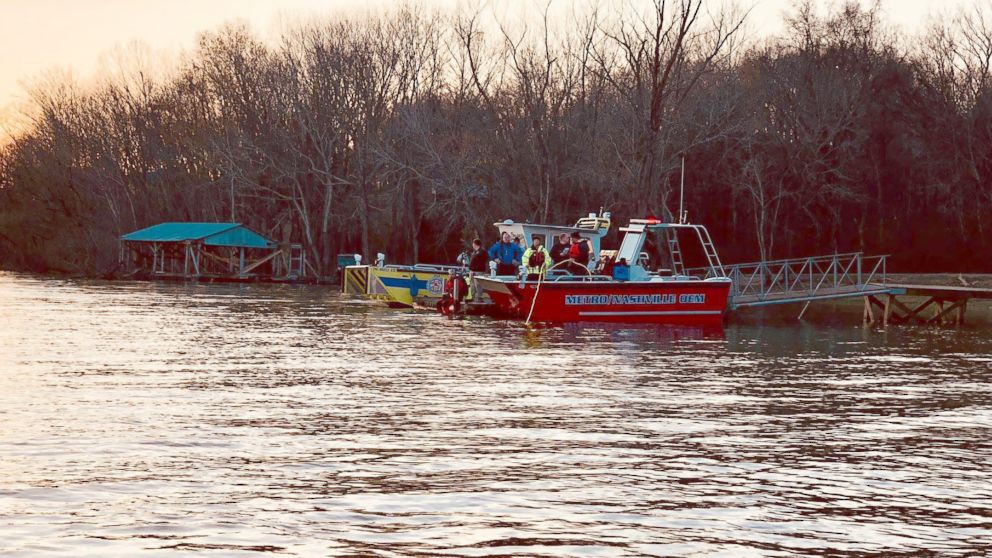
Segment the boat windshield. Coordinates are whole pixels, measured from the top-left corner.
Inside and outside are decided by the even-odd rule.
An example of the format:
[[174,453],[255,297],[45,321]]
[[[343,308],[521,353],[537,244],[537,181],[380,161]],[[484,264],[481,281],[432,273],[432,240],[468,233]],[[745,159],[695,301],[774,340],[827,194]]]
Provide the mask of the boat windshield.
[[635,265],[638,261],[639,254],[644,241],[644,225],[638,224],[634,224],[629,227],[623,238],[617,253],[617,262],[624,258],[629,265]]

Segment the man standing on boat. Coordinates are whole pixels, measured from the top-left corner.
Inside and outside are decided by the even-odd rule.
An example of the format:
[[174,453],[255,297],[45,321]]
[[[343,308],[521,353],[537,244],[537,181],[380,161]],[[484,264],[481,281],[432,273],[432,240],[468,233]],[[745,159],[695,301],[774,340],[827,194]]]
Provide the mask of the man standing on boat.
[[536,280],[550,269],[552,261],[550,253],[543,247],[540,235],[534,235],[531,246],[523,253],[523,262],[526,267],[528,280]]
[[557,242],[550,249],[550,253],[554,264],[558,264],[569,259],[569,253],[570,245],[569,238],[567,233],[561,233],[558,237]]
[[504,232],[500,241],[496,243],[489,249],[488,254],[491,260],[496,262],[497,266],[496,273],[501,276],[512,275],[516,275],[519,266],[522,260],[523,251],[508,232]]
[[482,249],[482,241],[477,238],[472,241],[472,250],[469,256],[469,271],[476,273],[484,273],[488,270],[489,256],[486,250]]

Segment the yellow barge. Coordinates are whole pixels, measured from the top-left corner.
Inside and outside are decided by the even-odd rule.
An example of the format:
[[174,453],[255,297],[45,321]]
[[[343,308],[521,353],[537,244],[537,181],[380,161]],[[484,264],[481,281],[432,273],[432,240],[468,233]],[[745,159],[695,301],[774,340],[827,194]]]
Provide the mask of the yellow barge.
[[384,266],[357,265],[345,267],[343,278],[343,293],[348,294],[365,296],[370,299],[382,301],[393,307],[413,307],[415,302],[425,299],[440,299],[449,270],[462,270],[462,266],[436,266],[419,264],[411,266],[392,265]]

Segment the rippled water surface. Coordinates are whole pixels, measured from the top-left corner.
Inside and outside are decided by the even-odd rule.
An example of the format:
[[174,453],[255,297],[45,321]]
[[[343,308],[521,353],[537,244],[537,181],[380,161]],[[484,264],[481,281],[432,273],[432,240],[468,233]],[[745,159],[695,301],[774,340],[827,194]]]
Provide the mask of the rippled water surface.
[[862,330],[855,311],[831,320],[822,313],[800,325],[793,315],[740,320],[717,330],[591,326],[527,329],[519,323],[396,311],[341,297],[330,287],[85,282],[0,275],[0,555],[127,556],[154,554],[353,556],[863,556],[985,556],[992,543],[992,328]]

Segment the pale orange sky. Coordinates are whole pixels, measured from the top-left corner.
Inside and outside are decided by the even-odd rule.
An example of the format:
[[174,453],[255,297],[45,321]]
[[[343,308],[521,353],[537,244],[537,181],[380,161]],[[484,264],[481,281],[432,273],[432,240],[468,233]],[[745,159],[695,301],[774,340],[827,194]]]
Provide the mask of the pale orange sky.
[[[0,135],[4,134],[4,125],[25,101],[24,85],[51,71],[70,71],[81,81],[91,77],[112,52],[136,41],[142,42],[165,60],[175,59],[181,51],[192,47],[198,32],[215,28],[226,21],[245,19],[263,36],[273,36],[283,21],[316,14],[352,13],[369,9],[388,9],[394,2],[384,0],[0,0]],[[948,11],[966,0],[888,0],[883,5],[890,21],[908,31],[915,31],[930,15]],[[748,26],[757,33],[775,33],[780,29],[781,15],[790,5],[790,0],[740,0],[738,4],[754,6]],[[544,0],[494,0],[502,12],[544,4]],[[449,13],[465,4],[467,0],[419,0]],[[590,5],[590,0],[552,0],[555,8]],[[832,5],[831,0],[819,0],[823,4]]]

